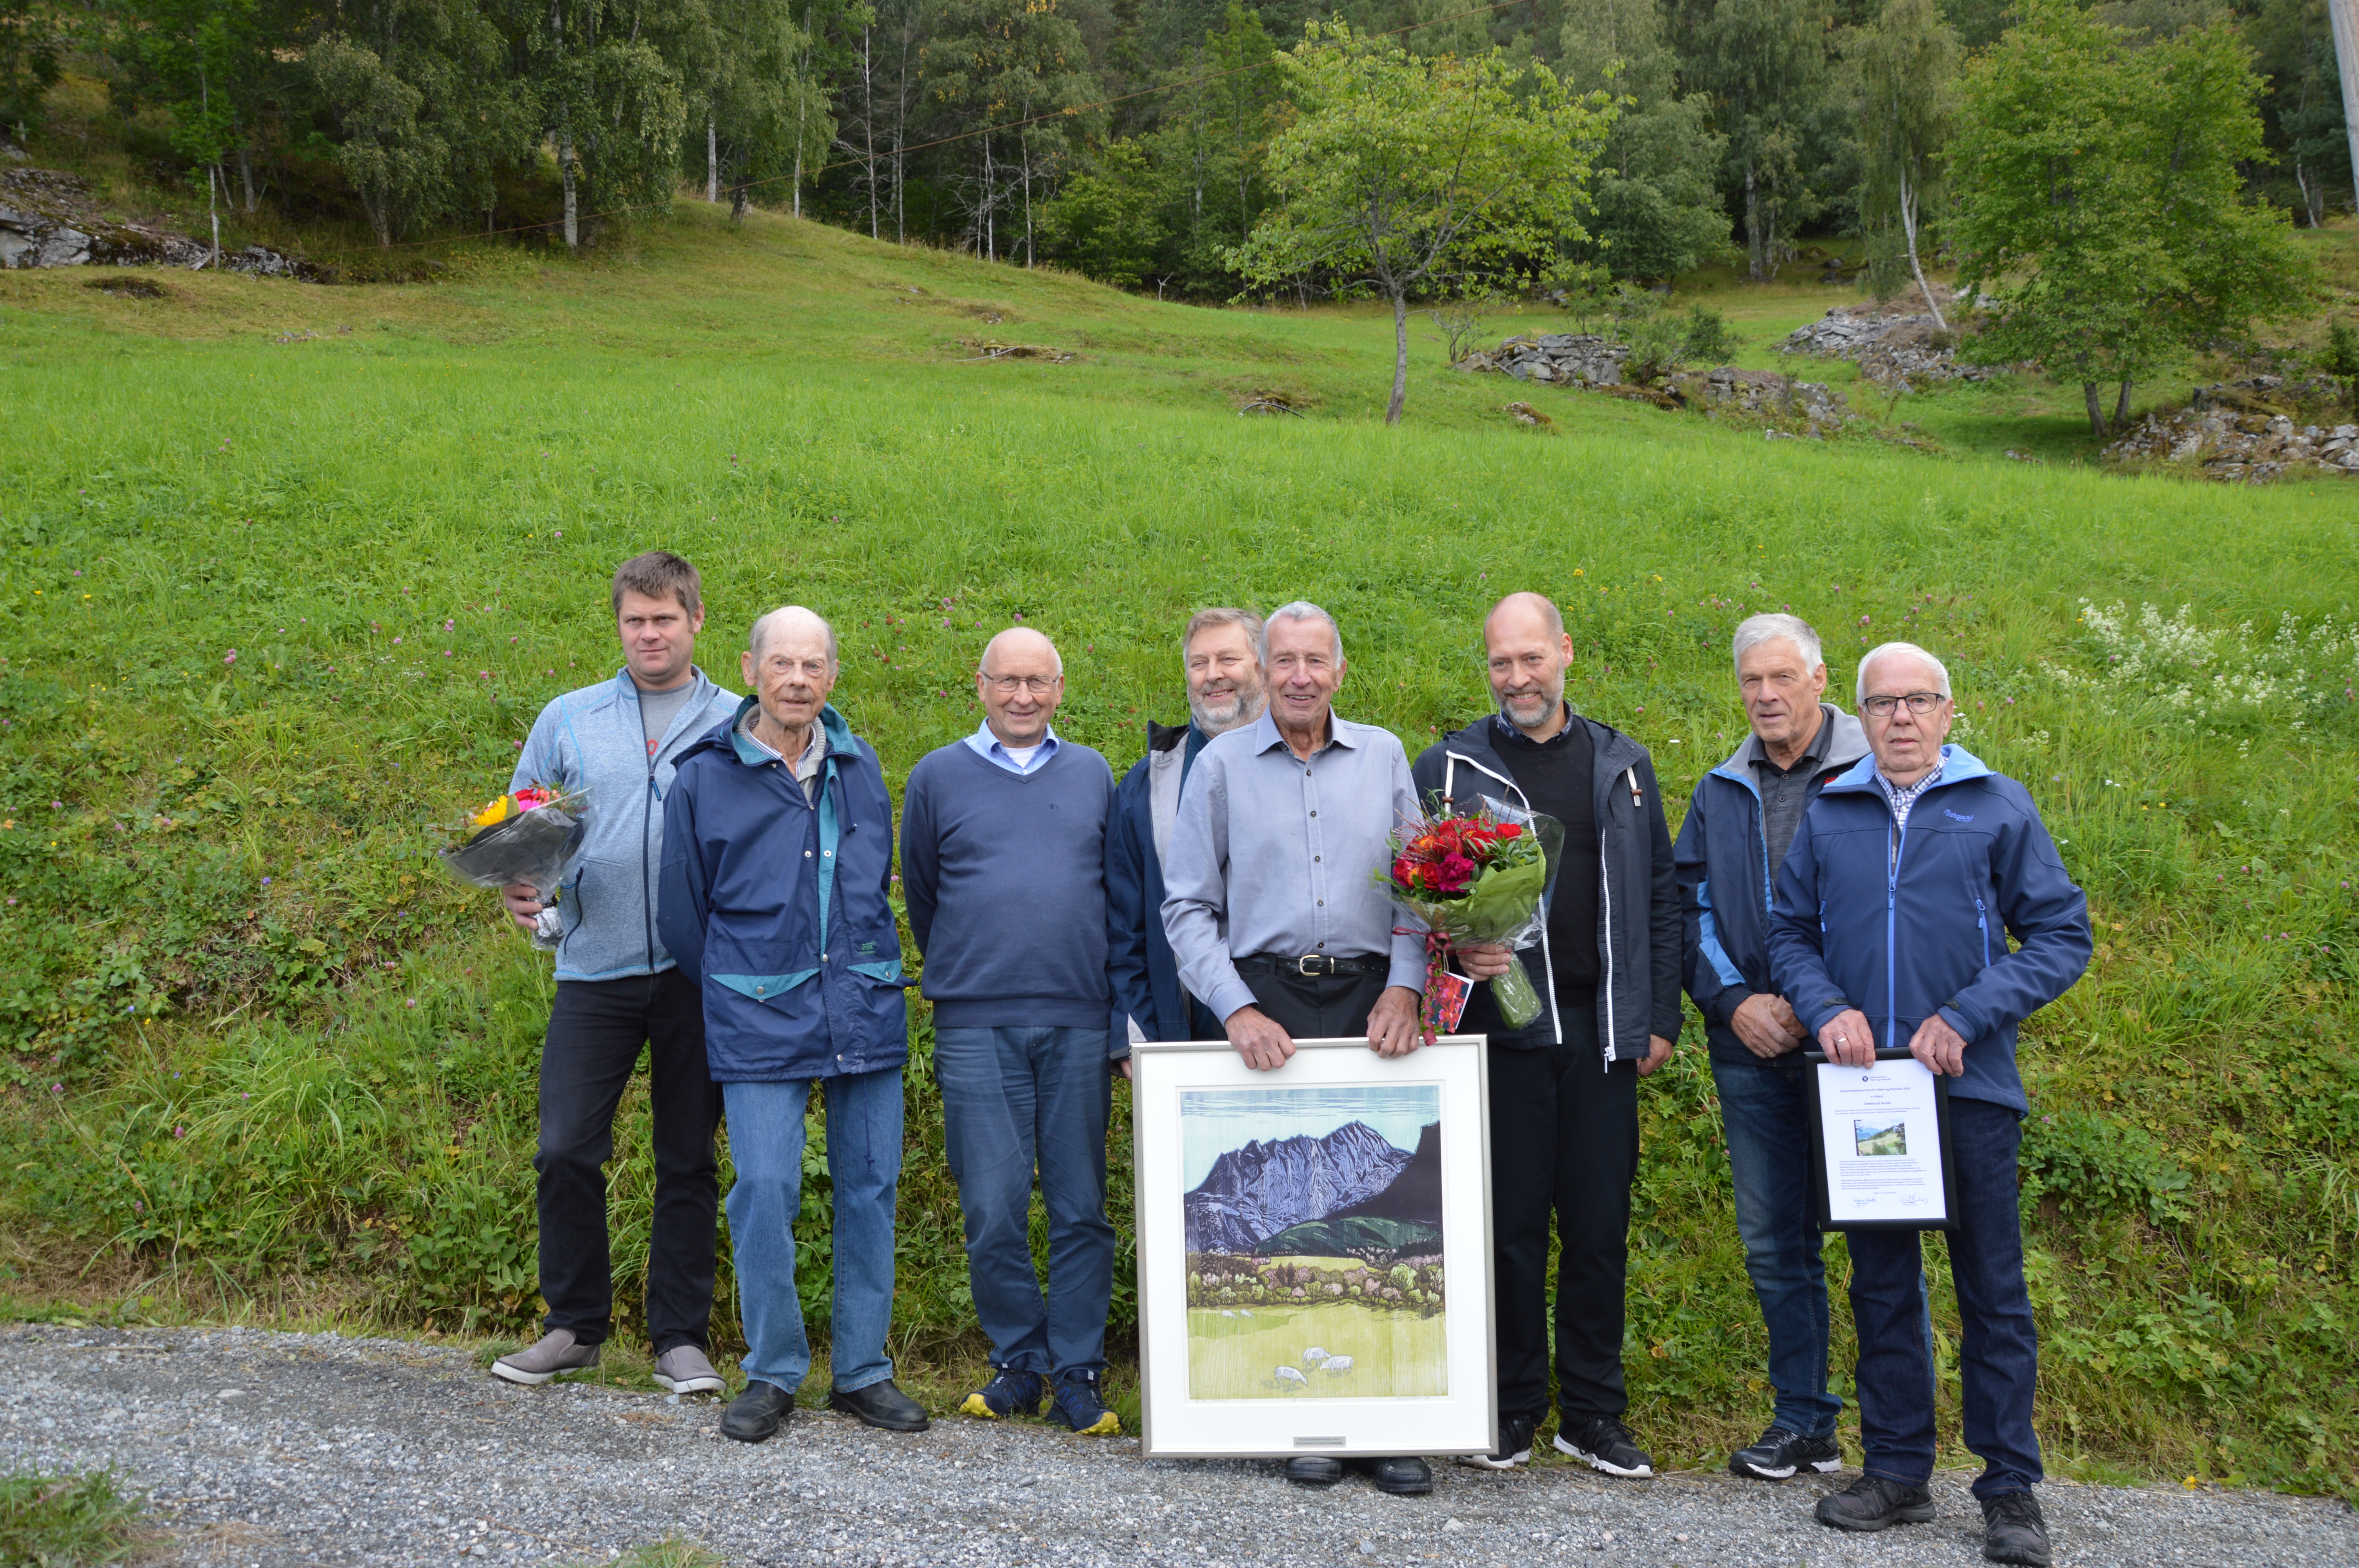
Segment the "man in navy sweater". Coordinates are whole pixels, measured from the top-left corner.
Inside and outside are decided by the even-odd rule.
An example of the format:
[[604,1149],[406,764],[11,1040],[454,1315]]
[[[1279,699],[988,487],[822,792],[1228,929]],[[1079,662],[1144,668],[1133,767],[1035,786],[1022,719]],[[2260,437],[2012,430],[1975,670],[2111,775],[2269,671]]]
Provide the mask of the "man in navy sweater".
[[[1063,695],[1061,661],[1049,639],[1034,630],[1009,628],[987,645],[975,681],[987,719],[973,735],[932,752],[913,768],[905,789],[902,848],[904,889],[912,933],[925,958],[922,993],[935,1007],[935,1069],[943,1094],[947,1154],[962,1196],[972,1292],[996,1374],[961,1408],[989,1420],[1038,1412],[1044,1391],[1052,1397],[1050,1419],[1080,1433],[1118,1434],[1119,1418],[1103,1405],[1100,1383],[1115,1238],[1103,1209],[1112,1050],[1127,1051],[1126,1032],[1117,1033],[1109,981],[1104,853],[1114,782],[1100,753],[1056,736],[1049,721]],[[1030,1254],[1027,1214],[1036,1169],[1048,1211],[1050,1289],[1045,1301]]]

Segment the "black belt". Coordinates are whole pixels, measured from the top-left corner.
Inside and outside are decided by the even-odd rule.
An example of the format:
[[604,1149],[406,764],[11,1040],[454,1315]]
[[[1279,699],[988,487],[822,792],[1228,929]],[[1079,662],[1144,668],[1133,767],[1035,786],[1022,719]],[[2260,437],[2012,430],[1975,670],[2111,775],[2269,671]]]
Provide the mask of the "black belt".
[[1334,976],[1357,976],[1389,973],[1389,958],[1370,957],[1338,957],[1317,953],[1296,956],[1255,955],[1237,957],[1233,960],[1238,970],[1308,977]]

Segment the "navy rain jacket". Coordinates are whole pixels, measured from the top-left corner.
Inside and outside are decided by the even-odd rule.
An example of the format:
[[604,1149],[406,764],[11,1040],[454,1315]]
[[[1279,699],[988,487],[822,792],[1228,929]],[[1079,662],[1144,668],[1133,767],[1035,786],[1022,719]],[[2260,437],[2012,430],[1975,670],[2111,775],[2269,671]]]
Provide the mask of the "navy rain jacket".
[[[1166,726],[1149,721],[1147,753],[1127,772],[1117,786],[1108,832],[1104,868],[1109,919],[1109,973],[1116,1011],[1125,1012],[1146,1041],[1181,1041],[1197,1037],[1191,1023],[1191,999],[1182,984],[1159,912],[1165,897],[1161,863],[1177,810],[1192,725]],[[1128,1054],[1127,1033],[1114,1051],[1117,1057]]]
[[1901,831],[1875,776],[1872,754],[1824,788],[1810,806],[1779,875],[1769,939],[1773,982],[1813,1034],[1845,1007],[1858,1008],[1876,1030],[1879,1046],[1906,1047],[1921,1022],[1937,1011],[1966,1042],[1963,1076],[1952,1082],[1952,1095],[2006,1105],[2021,1117],[2028,1108],[2014,1057],[2018,1023],[2070,989],[2084,970],[2093,947],[2085,896],[2071,879],[2026,789],[1955,745],[1944,745],[1941,777],[1917,799]]
[[878,760],[831,705],[821,715],[828,746],[816,807],[788,768],[737,734],[736,726],[756,699],[747,697],[731,719],[708,730],[682,755],[665,807],[664,851],[658,901],[658,933],[681,971],[701,981],[710,1074],[716,1082],[785,1082],[869,1072],[901,1065],[908,1055],[906,987],[889,892],[893,860],[893,808]]
[[[1756,993],[1777,993],[1771,981],[1767,931],[1777,868],[1768,863],[1759,789],[1751,759],[1761,754],[1759,741],[1749,735],[1729,758],[1699,780],[1673,850],[1684,918],[1684,978],[1686,989],[1705,1020],[1711,1053],[1721,1059],[1763,1064],[1738,1038],[1730,1021],[1736,1008]],[[1858,719],[1822,702],[1823,722],[1833,725],[1824,759],[1808,785],[1810,798],[1869,751]],[[1799,1066],[1807,1044],[1767,1062]]]

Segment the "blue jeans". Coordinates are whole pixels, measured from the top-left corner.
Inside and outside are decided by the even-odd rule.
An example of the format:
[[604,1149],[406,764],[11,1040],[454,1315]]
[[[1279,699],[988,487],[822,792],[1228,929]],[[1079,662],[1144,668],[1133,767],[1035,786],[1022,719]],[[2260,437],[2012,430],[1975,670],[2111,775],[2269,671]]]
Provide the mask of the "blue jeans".
[[[1105,1029],[1102,1027],[962,1027],[937,1030],[934,1064],[943,1097],[948,1159],[961,1193],[972,1292],[995,1366],[1048,1375],[1103,1367],[1103,1341],[1110,1309],[1115,1236],[1104,1214],[1105,1148],[1111,1094]],[[1029,1247],[1029,1207],[1036,1167],[1047,1211],[1049,1287],[1045,1303]]]
[[[1986,1465],[1973,1488],[1978,1499],[2030,1487],[2044,1477],[2032,1419],[2038,1341],[2023,1270],[2017,1176],[2020,1123],[2012,1109],[1988,1101],[1951,1098],[1951,1133],[1958,1191],[1958,1227],[1946,1235],[1962,1320],[1961,1368],[1963,1441]],[[1863,1230],[1848,1238],[1854,1271],[1850,1293],[1860,1348],[1857,1379],[1866,1475],[1919,1486],[1929,1480],[1935,1452],[1935,1378],[1930,1346],[1918,1325],[1921,1271],[1919,1232]]]
[[[824,1078],[827,1156],[833,1197],[832,1372],[834,1390],[846,1393],[892,1379],[893,1367],[885,1348],[894,1295],[896,1206],[903,1141],[902,1070],[897,1067]],[[806,1108],[811,1081],[726,1083],[723,1089],[735,1180],[725,1203],[747,1350],[743,1365],[747,1377],[791,1390],[799,1387],[812,1362],[796,1285],[795,1222],[800,1212]]]
[[1772,1422],[1806,1437],[1832,1436],[1843,1401],[1828,1390],[1829,1301],[1821,1254],[1821,1235],[1815,1229],[1812,1209],[1812,1131],[1807,1099],[1806,1067],[1768,1062],[1735,1063],[1714,1057],[1712,1062],[1728,1147],[1736,1220],[1745,1249],[1746,1266],[1770,1340],[1767,1372],[1776,1395]]

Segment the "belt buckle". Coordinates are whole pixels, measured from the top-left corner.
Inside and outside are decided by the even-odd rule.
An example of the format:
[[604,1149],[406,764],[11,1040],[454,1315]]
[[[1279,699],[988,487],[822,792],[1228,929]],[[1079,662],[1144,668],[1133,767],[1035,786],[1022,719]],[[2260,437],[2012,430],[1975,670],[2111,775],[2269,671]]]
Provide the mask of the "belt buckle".
[[[1320,954],[1307,954],[1299,956],[1295,961],[1298,974],[1305,978],[1317,978],[1321,973],[1332,974],[1332,960],[1328,956]],[[1330,966],[1325,971],[1311,968],[1312,964],[1324,962]]]

